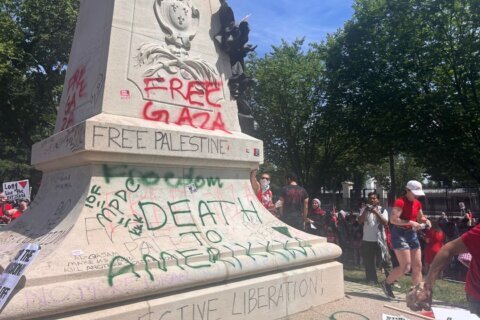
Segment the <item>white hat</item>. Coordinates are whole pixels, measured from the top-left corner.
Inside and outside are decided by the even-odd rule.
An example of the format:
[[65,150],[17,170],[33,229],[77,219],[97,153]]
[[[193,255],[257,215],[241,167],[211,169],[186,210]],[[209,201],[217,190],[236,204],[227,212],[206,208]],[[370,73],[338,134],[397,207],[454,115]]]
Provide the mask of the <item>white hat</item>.
[[411,180],[407,182],[406,188],[409,190],[416,196],[425,196],[425,194],[422,189],[422,184],[419,182],[415,180]]

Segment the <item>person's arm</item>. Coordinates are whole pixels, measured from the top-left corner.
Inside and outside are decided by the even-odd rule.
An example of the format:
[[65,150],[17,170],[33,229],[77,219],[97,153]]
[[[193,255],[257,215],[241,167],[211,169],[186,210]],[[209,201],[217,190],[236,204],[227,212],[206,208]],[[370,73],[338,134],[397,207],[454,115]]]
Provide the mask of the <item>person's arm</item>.
[[378,207],[376,207],[371,210],[371,211],[376,215],[383,225],[387,225],[388,223],[388,214],[384,214],[385,209],[381,208],[383,209],[382,211],[378,210]]
[[254,193],[257,195],[260,188],[261,187],[259,183],[256,178],[257,170],[258,169],[255,169],[251,171],[250,176],[250,180]]
[[358,218],[358,222],[361,224],[364,224],[365,221],[368,213],[367,206],[366,208],[365,204],[362,204],[362,208],[360,210],[360,214]]
[[305,223],[313,223],[313,221],[308,218],[307,219],[308,211],[308,207],[309,199],[308,197],[304,199],[303,206],[303,219]]
[[441,272],[450,261],[452,257],[459,254],[469,252],[462,239],[463,238],[457,238],[443,246],[440,250],[436,255],[431,265],[430,266],[429,271],[425,279],[425,287],[431,295],[432,289],[436,280]]
[[279,208],[278,206],[279,216],[282,217],[283,217],[284,211],[284,200],[283,196],[280,196],[279,200],[276,202],[280,202],[282,204]]
[[392,215],[391,213],[390,221],[393,225],[404,226],[411,226],[414,230],[418,230],[421,228],[419,223],[415,221],[405,220],[400,218],[402,211],[402,209],[398,207],[394,207],[392,210]]
[[430,228],[432,227],[431,222],[424,214],[422,209],[419,209],[419,211],[417,217],[417,222],[424,223],[426,223],[427,227]]

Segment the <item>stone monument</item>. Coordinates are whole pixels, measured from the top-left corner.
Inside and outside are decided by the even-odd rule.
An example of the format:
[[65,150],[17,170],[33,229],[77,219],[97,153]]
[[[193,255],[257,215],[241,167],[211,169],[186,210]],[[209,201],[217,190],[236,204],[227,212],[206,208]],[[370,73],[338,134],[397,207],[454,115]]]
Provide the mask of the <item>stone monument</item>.
[[342,253],[338,247],[319,238],[291,228],[275,218],[258,201],[250,186],[249,172],[263,161],[263,143],[241,132],[235,102],[230,95],[228,80],[233,74],[229,58],[213,38],[220,33],[219,0],[83,0],[76,30],[54,135],[34,145],[32,163],[44,173],[41,188],[29,210],[20,218],[0,231],[0,271],[7,267],[26,243],[42,247],[1,311],[0,319],[26,319],[43,317],[49,319],[276,319],[343,297],[343,266],[333,260]]

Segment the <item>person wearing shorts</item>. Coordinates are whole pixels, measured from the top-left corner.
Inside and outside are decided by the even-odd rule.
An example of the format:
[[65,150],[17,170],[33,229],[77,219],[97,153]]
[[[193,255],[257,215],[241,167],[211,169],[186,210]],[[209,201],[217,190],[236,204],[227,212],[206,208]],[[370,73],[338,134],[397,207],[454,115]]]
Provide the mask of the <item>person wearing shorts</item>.
[[381,284],[383,291],[388,298],[395,298],[392,289],[392,284],[399,278],[411,270],[412,276],[412,284],[415,285],[422,281],[422,272],[421,251],[417,231],[423,228],[423,222],[427,228],[431,228],[431,222],[424,216],[421,203],[416,198],[425,195],[420,182],[412,180],[407,183],[405,191],[405,195],[397,199],[394,204],[390,218],[390,223],[392,224],[391,233],[391,241],[396,257],[400,265],[393,269],[387,278]]

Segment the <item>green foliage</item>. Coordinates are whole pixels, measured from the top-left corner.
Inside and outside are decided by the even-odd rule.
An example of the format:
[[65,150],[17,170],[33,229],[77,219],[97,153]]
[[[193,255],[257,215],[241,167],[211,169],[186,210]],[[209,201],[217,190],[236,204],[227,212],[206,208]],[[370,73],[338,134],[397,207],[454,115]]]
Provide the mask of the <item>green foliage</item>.
[[283,42],[279,47],[273,47],[273,52],[260,59],[254,56],[248,63],[249,73],[258,81],[251,93],[253,112],[256,120],[260,125],[258,132],[259,137],[264,143],[267,161],[275,164],[287,171],[291,171],[298,175],[300,182],[310,189],[318,188],[318,178],[324,174],[322,181],[331,178],[329,170],[335,162],[340,160],[345,151],[343,147],[342,138],[333,123],[324,121],[325,97],[324,61],[325,51],[325,45],[311,45],[307,52],[302,51],[303,40],[297,40],[290,44]]
[[[406,156],[400,155],[395,157],[394,161],[396,178],[394,190],[396,190],[396,196],[398,196],[405,190],[405,186],[408,181],[413,179],[415,180],[422,181],[424,177],[423,176],[425,169],[418,165],[415,158]],[[379,184],[387,190],[392,189],[391,183],[388,159],[384,159],[381,163],[374,165],[365,165],[365,171],[369,176],[374,177]]]
[[375,144],[377,158],[387,157],[389,152],[413,155],[422,166],[435,178],[449,177],[461,181],[480,184],[480,175],[476,169],[480,166],[480,107],[478,98],[480,62],[478,58],[480,43],[478,32],[480,25],[480,4],[473,0],[440,0],[436,1],[416,0],[381,1],[357,0],[353,19],[346,23],[345,28],[330,39],[327,61],[328,95],[330,112],[343,120],[347,130],[361,141],[360,145]]
[[57,105],[60,99],[70,47],[72,42],[75,24],[80,0],[0,0],[0,29],[9,31],[0,33],[0,96],[2,116],[0,118],[0,146],[2,153],[0,164],[0,170],[1,178],[5,181],[39,177],[29,165],[31,148],[34,143],[52,134],[54,126]]
[[[438,305],[443,305],[445,304],[464,308],[468,308],[468,302],[465,294],[464,283],[452,282],[445,280],[436,280],[434,288],[434,300],[441,301]],[[344,264],[344,280],[356,283],[365,283],[365,272],[364,267],[360,267]],[[400,289],[392,288],[402,295],[410,289],[412,285],[412,281],[411,277],[405,276],[398,279],[398,284],[400,285]],[[379,280],[383,280],[385,276],[379,272],[376,273]],[[377,287],[380,293],[381,289]]]

